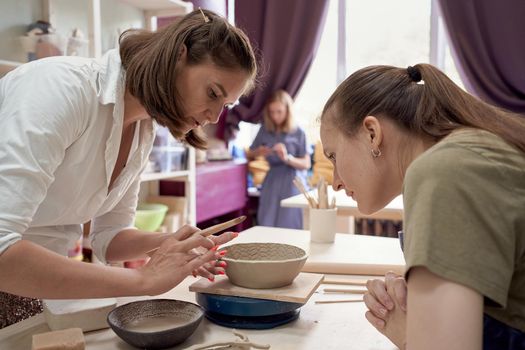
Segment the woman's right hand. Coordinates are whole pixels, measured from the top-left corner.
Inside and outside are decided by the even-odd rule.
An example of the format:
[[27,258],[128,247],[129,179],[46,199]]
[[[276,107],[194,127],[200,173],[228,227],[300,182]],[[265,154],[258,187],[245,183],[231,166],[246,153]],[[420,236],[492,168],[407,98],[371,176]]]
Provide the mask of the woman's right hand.
[[[139,269],[145,290],[148,295],[157,295],[169,291],[182,281],[195,270],[208,263],[216,261],[221,255],[216,251],[218,247],[213,240],[194,233],[199,229],[185,226],[172,236],[164,240],[164,241],[153,255],[146,265]],[[199,254],[195,249],[199,247],[207,249],[203,254]]]
[[[382,333],[385,328],[387,319],[390,311],[394,309],[395,304],[399,305],[402,311],[406,312],[406,306],[407,288],[405,279],[400,275],[388,271],[385,276],[385,280],[379,279],[368,280],[366,285],[367,291],[364,295],[363,299],[368,309],[365,316],[370,323]],[[394,294],[386,288],[388,280],[392,289],[395,289]],[[396,300],[392,300],[395,296]]]
[[267,146],[260,146],[255,150],[256,154],[256,157],[262,156],[266,157],[268,155],[272,152],[272,149]]

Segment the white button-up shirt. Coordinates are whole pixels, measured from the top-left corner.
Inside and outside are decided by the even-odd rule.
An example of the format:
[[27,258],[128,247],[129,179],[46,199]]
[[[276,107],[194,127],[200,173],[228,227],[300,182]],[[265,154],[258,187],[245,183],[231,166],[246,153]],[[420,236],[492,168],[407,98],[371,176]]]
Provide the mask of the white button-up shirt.
[[112,50],[100,59],[65,57],[56,57],[39,60],[21,66],[0,80],[0,254],[11,245],[21,239],[30,240],[56,252],[65,255],[82,233],[82,223],[92,220],[91,244],[95,254],[101,261],[105,261],[106,250],[110,242],[118,232],[133,225],[139,189],[139,175],[146,164],[153,144],[155,128],[151,119],[140,121],[126,165],[108,192],[109,183],[118,155],[123,127],[125,78],[118,51]]

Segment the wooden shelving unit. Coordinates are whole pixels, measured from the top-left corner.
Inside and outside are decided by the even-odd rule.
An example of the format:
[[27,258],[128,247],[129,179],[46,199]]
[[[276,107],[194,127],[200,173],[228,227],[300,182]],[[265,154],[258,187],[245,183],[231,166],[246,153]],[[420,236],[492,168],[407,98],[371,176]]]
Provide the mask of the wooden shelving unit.
[[[143,11],[145,20],[146,28],[151,30],[156,29],[156,25],[153,23],[153,19],[159,15],[166,16],[176,16],[183,15],[192,11],[193,9],[193,4],[180,0],[117,0],[121,2],[140,9]],[[102,39],[101,18],[101,11],[100,0],[88,0],[90,3],[90,11],[89,24],[90,56],[97,57],[101,56]],[[49,3],[53,0],[43,0]]]
[[140,176],[144,186],[141,190],[141,198],[143,199],[149,194],[157,195],[159,192],[159,180],[175,180],[184,181],[185,185],[185,195],[187,203],[187,223],[191,225],[196,225],[196,185],[195,148],[188,146],[188,153],[187,170],[168,172],[145,173]]
[[191,173],[187,170],[181,170],[183,171],[179,171],[159,173],[155,172],[156,173],[145,173],[141,175],[141,182],[155,181],[167,179],[172,179],[174,180],[187,178],[186,177]]

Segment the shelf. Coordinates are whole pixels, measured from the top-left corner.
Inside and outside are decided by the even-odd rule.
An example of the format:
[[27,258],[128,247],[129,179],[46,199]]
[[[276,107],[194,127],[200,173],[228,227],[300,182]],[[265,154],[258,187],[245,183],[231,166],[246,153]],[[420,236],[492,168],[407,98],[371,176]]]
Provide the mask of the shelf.
[[187,178],[190,174],[191,173],[187,170],[181,170],[183,171],[166,172],[144,173],[141,176],[141,180],[142,182],[153,181],[168,179]]

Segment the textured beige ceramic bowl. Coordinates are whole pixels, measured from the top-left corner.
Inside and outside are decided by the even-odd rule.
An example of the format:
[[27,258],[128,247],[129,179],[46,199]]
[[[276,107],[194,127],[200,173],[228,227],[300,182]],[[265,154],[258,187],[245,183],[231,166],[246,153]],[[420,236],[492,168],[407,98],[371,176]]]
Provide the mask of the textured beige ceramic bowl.
[[231,283],[243,287],[257,289],[265,289],[282,287],[291,284],[299,273],[305,262],[308,256],[304,250],[298,247],[292,245],[277,243],[241,243],[225,247],[227,255],[222,259],[227,262],[226,273]]

